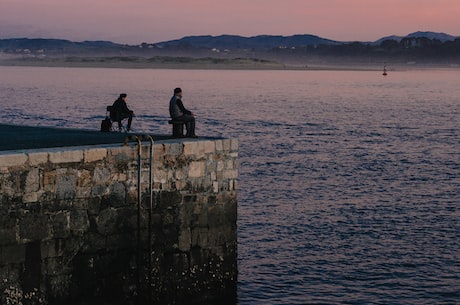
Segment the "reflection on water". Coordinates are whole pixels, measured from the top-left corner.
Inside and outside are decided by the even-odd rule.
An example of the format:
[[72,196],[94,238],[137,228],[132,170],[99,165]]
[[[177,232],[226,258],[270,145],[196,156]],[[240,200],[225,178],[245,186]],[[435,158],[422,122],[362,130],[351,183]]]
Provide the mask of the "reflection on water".
[[167,103],[174,87],[181,86],[184,91],[184,103],[198,114],[197,131],[198,135],[237,137],[240,143],[239,220],[239,267],[238,304],[453,304],[460,299],[459,244],[460,152],[460,95],[458,71],[417,71],[395,72],[383,78],[380,72],[290,71],[205,71],[41,68],[0,67],[0,88],[3,93],[1,123],[98,129],[107,106],[122,92],[128,92],[128,102],[137,115],[132,127],[139,131],[169,134]]

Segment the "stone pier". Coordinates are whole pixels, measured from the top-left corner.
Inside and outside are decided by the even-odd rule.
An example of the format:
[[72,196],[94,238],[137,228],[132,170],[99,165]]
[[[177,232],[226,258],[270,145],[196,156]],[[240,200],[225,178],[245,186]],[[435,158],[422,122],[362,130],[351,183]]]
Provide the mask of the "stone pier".
[[167,304],[191,304],[218,298],[236,298],[237,265],[237,229],[238,142],[232,139],[185,139],[156,141],[152,147],[149,138],[138,136],[127,143],[53,148],[0,151],[0,304]]

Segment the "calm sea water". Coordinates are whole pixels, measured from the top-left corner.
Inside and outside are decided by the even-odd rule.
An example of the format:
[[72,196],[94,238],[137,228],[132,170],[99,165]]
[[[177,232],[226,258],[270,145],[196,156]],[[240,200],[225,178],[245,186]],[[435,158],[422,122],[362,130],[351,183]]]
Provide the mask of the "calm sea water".
[[128,104],[137,114],[132,127],[138,132],[169,133],[167,105],[174,86],[183,87],[185,105],[197,114],[197,135],[237,137],[240,143],[239,216],[238,222],[239,254],[238,304],[460,304],[460,77],[460,71],[391,71],[385,78],[378,72],[296,71],[223,71],[0,67],[1,123],[98,129],[106,107],[122,92],[128,93]]

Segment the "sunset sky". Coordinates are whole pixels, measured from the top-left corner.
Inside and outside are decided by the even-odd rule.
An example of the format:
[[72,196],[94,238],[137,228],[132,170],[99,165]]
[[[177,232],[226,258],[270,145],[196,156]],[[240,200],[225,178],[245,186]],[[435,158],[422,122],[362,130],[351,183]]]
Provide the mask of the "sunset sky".
[[31,38],[58,38],[76,41],[91,40],[108,40],[119,43],[138,44],[145,42],[152,43],[195,35],[214,35],[229,34],[245,36],[252,36],[264,34],[275,35],[311,34],[330,39],[341,41],[374,41],[385,36],[394,35],[405,35],[417,31],[443,32],[455,36],[460,36],[460,0],[231,0],[60,0],[0,0],[0,38],[24,37]]

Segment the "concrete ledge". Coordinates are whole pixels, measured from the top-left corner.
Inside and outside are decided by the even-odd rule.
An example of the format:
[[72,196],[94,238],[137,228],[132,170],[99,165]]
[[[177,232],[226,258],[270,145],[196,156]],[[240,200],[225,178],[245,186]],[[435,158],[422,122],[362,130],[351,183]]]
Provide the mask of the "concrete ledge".
[[[15,125],[0,124],[0,151],[23,150],[57,147],[65,147],[93,145],[116,144],[122,144],[126,142],[129,136],[137,135],[133,133],[108,132],[101,132],[96,130],[73,129],[49,127],[23,126]],[[174,139],[172,135],[152,134],[148,134],[156,141],[164,140],[181,141],[188,142],[195,139],[180,138],[182,139]],[[197,140],[202,140],[207,139],[213,141],[217,138],[207,138],[201,137]]]

